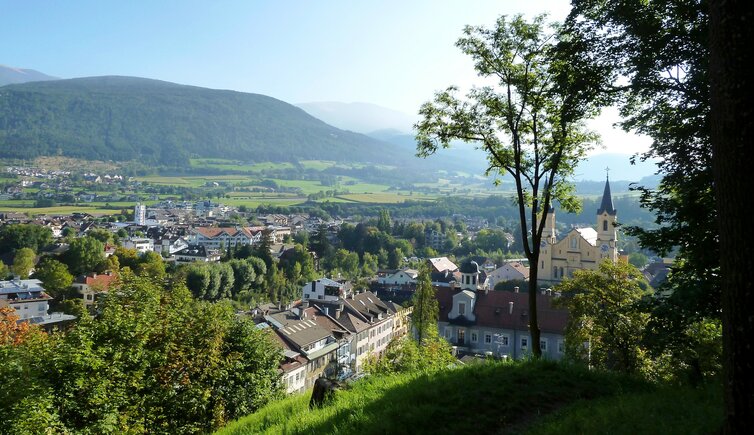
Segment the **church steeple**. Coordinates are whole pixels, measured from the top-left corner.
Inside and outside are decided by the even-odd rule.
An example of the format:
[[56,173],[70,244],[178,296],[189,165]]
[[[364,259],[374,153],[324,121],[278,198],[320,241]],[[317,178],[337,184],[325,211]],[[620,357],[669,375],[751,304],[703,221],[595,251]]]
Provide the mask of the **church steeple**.
[[615,216],[617,214],[617,210],[614,209],[611,193],[609,182],[609,175],[606,179],[603,195],[600,207],[597,211],[597,215],[602,215],[604,212],[611,216]]

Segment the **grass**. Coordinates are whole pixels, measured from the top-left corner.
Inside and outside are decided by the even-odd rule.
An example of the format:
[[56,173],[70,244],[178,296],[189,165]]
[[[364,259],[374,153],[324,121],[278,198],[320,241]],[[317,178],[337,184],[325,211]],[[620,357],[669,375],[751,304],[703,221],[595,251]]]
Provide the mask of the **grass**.
[[631,434],[650,433],[673,434],[709,434],[718,432],[722,426],[724,417],[722,406],[722,387],[711,383],[700,388],[682,387],[661,387],[654,391],[616,396],[587,401],[581,401],[560,410],[531,427],[528,433],[533,435],[564,434]]
[[[595,371],[553,362],[542,361],[518,363],[488,363],[455,369],[433,374],[406,374],[367,378],[354,384],[351,389],[338,392],[330,404],[315,410],[308,410],[308,394],[290,397],[272,403],[255,413],[232,423],[217,433],[225,435],[259,434],[350,433],[378,434],[387,433],[523,433],[543,416],[574,403],[610,403],[609,399],[630,395],[652,395],[657,388],[643,380],[620,375]],[[644,413],[631,418],[641,418]],[[682,416],[685,410],[678,409]]]

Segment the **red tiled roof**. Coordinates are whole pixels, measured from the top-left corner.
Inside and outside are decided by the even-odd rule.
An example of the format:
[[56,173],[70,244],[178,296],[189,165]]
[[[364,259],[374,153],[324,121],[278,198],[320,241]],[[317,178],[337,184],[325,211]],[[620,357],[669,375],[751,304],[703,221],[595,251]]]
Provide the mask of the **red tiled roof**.
[[[519,293],[504,291],[490,291],[486,293],[477,291],[475,304],[473,312],[476,318],[476,325],[504,329],[516,329],[523,330],[528,329],[528,293]],[[541,331],[551,333],[564,334],[568,317],[568,310],[552,307],[553,296],[537,294],[538,320]],[[452,307],[452,297],[461,290],[444,287],[435,287],[439,308],[439,320],[447,323],[449,313]],[[513,314],[510,313],[510,302],[513,302]]]
[[91,275],[83,276],[77,279],[77,283],[85,284],[90,287],[94,286],[100,288],[98,289],[107,290],[111,284],[116,278],[116,276],[111,274],[95,274]]

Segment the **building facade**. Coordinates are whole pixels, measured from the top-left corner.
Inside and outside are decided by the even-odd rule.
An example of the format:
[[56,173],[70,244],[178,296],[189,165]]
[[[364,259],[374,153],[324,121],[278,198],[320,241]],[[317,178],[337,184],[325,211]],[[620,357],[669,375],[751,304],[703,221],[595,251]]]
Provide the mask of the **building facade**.
[[597,228],[575,228],[568,232],[562,239],[558,240],[555,228],[555,215],[554,210],[550,209],[546,216],[545,228],[542,235],[540,258],[538,277],[544,283],[555,284],[568,277],[572,277],[575,270],[596,270],[600,262],[605,259],[609,259],[614,262],[618,259],[617,239],[617,211],[613,205],[610,188],[608,179],[605,184],[602,200],[596,216]]

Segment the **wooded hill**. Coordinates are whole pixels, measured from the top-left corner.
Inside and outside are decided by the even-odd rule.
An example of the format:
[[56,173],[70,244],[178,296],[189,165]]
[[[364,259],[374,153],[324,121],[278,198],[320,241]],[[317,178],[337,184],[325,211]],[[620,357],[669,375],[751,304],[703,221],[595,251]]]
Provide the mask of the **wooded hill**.
[[315,118],[295,106],[264,95],[209,89],[135,77],[107,76],[7,85],[0,88],[0,157],[31,159],[39,156],[58,155],[94,160],[139,161],[144,163],[177,166],[187,164],[190,157],[218,157],[254,161],[294,161],[302,159],[326,159],[340,161],[388,163],[408,156],[396,146],[359,134],[338,129]]

